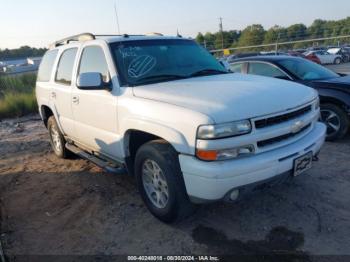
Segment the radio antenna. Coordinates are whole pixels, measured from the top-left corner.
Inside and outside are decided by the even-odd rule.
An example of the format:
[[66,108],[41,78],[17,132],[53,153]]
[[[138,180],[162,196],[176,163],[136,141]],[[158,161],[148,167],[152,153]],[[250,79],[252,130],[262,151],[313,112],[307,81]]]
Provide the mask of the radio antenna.
[[118,15],[117,4],[117,0],[115,0],[114,5],[115,14],[116,18],[116,22],[119,36],[121,34],[120,31],[119,19]]

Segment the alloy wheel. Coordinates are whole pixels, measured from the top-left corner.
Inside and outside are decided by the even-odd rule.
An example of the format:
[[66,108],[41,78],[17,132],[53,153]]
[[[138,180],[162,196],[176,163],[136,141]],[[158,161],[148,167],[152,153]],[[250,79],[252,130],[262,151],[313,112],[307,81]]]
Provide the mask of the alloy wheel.
[[322,109],[321,112],[321,118],[322,122],[326,124],[327,128],[327,135],[330,136],[336,133],[340,130],[341,126],[341,122],[340,118],[334,111],[327,109]]
[[50,131],[52,143],[54,148],[56,152],[61,152],[62,148],[62,146],[59,132],[58,131],[55,127],[56,126],[51,126]]
[[163,171],[155,161],[148,159],[143,163],[142,170],[142,178],[143,186],[147,195],[147,196],[154,206],[161,209],[165,208],[167,206],[169,198],[169,191],[167,182]]

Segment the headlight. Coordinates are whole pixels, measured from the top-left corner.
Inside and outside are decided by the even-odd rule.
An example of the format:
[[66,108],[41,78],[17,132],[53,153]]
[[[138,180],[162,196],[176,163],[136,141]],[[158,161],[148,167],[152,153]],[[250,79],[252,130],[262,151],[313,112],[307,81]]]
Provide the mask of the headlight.
[[231,137],[250,133],[252,129],[251,124],[249,120],[242,120],[244,121],[239,121],[230,123],[215,125],[210,125],[200,126],[198,130],[198,134],[197,135],[198,139],[205,139],[203,140],[215,139]]
[[254,146],[252,145],[246,145],[248,146],[244,146],[236,148],[219,150],[209,150],[211,151],[205,150],[199,150],[199,148],[196,152],[197,157],[202,160],[207,161],[220,161],[232,159],[249,155],[254,153]]

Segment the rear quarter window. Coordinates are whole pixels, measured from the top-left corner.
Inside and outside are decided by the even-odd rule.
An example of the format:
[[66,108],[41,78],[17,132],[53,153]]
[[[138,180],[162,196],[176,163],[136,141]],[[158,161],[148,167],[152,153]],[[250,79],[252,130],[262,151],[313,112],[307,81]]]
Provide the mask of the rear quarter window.
[[40,82],[49,82],[51,77],[55,61],[56,61],[58,50],[51,50],[47,52],[46,52],[40,65],[38,75],[37,81]]

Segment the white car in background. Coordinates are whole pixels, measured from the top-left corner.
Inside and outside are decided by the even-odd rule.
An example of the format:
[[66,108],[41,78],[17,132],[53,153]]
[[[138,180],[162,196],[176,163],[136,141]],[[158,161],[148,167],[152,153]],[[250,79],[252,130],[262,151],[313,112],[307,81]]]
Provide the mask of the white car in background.
[[303,54],[306,56],[311,55],[309,54],[313,54],[316,55],[320,60],[322,65],[323,64],[340,64],[342,61],[342,56],[340,55],[330,53],[327,51],[320,50],[316,51],[309,51]]

